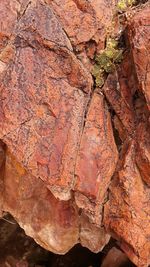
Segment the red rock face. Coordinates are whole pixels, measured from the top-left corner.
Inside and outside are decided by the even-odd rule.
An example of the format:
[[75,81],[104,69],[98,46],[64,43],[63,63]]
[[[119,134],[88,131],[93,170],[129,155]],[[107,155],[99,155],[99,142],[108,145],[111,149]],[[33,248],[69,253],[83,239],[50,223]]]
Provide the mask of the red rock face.
[[[69,50],[64,48],[68,45],[69,41],[60,26],[49,7],[43,7],[42,3],[38,2],[36,6],[29,5],[24,16],[20,19],[16,29],[17,35],[14,40],[15,50],[14,63],[9,65],[3,79],[3,85],[1,88],[1,95],[2,99],[1,106],[2,113],[0,126],[1,130],[0,136],[3,140],[10,148],[12,152],[28,171],[29,170],[34,176],[39,177],[47,183],[55,194],[59,193],[59,198],[66,199],[70,198],[70,189],[73,182],[76,153],[83,125],[84,115],[91,88],[91,78],[84,69],[82,65]],[[51,29],[55,31],[54,27],[58,28],[58,41],[55,32],[47,32],[46,19],[52,24]],[[39,12],[44,13],[42,24],[38,23]],[[35,36],[30,32],[30,28],[35,28]],[[64,47],[57,47],[56,44],[61,44],[60,39]],[[41,42],[46,39],[47,43],[42,45]],[[38,18],[36,19],[33,22],[32,17]]]
[[112,235],[119,241],[120,246],[131,260],[138,266],[148,266],[150,262],[150,244],[149,240],[150,224],[149,194],[150,176],[150,155],[149,102],[149,17],[149,4],[135,10],[134,15],[127,23],[125,34],[127,46],[122,63],[116,67],[116,72],[107,75],[103,88],[96,88],[90,72],[94,62],[95,54],[105,46],[106,34],[113,28],[115,3],[110,1],[91,1],[78,0],[60,1],[42,0],[22,1],[8,0],[4,2],[0,0],[0,7],[1,12],[0,21],[0,165],[1,171],[0,188],[0,210],[10,212],[15,218],[28,235],[32,236],[41,246],[55,253],[64,254],[78,242],[95,252],[101,251]]
[[150,109],[150,89],[149,91],[150,83],[150,68],[149,64],[150,58],[149,52],[150,48],[150,31],[149,27],[150,23],[150,17],[149,15],[150,11],[150,7],[146,7],[148,8],[139,11],[134,17],[134,18],[129,25],[129,35],[130,41],[132,48],[133,57],[137,75],[140,87],[146,99],[148,108]]
[[[62,58],[53,51],[49,51],[47,55],[45,49],[32,50],[29,46],[26,48],[20,48],[15,59],[15,67],[12,71],[10,66],[7,71],[4,81],[5,85],[2,89],[2,108],[5,119],[5,128],[3,127],[4,117],[1,121],[1,136],[18,160],[21,160],[25,168],[31,172],[35,176],[40,176],[50,187],[54,185],[54,191],[56,186],[62,185],[62,198],[59,191],[59,197],[63,199],[70,199],[70,189],[74,175],[73,171],[75,163],[76,153],[80,137],[83,121],[83,117],[87,102],[87,95],[79,89],[73,85],[77,81],[72,81],[72,85],[66,80],[70,79],[71,73],[67,75],[62,73],[65,72],[65,63],[67,69],[70,60],[73,60],[72,55],[65,55],[71,59]],[[82,69],[77,64],[77,71],[81,77],[81,85],[79,80],[77,86],[84,86],[88,90],[90,84],[82,76]],[[13,96],[16,100],[16,105],[13,106]],[[59,70],[52,74],[52,68]],[[59,64],[64,66],[62,70]],[[8,103],[6,95],[10,99]],[[56,56],[59,63],[56,63]],[[67,78],[62,78],[64,74]],[[63,193],[63,187],[66,192]],[[20,133],[18,139],[18,131]],[[53,62],[55,62],[53,67]]]
[[4,184],[5,189],[4,200],[4,209],[8,211],[16,216],[17,220],[24,229],[28,235],[34,237],[37,242],[47,249],[56,253],[64,253],[68,251],[72,246],[72,245],[77,243],[78,239],[78,228],[77,209],[74,204],[70,201],[60,201],[55,198],[52,194],[45,186],[44,182],[40,179],[38,179],[33,176],[28,174],[14,159],[8,151],[7,155],[6,166],[6,176]]
[[75,198],[78,206],[85,210],[85,211],[91,218],[94,222],[100,225],[101,221],[101,216],[100,209],[104,200],[110,181],[115,169],[118,157],[117,156],[117,150],[114,141],[111,124],[110,115],[108,111],[108,108],[103,96],[95,92],[92,97],[91,101],[87,115],[84,129],[81,140],[79,152],[77,158],[76,173],[76,182],[75,191],[76,189]]
[[[95,107],[95,97],[90,101],[90,96],[92,88],[92,79],[90,74],[72,52],[72,45],[51,6],[45,5],[41,0],[21,4],[18,12],[19,20],[14,16],[10,16],[13,28],[11,40],[2,51],[13,51],[7,59],[6,65],[7,69],[2,69],[1,76],[1,96],[0,137],[9,149],[6,160],[5,169],[3,209],[8,211],[15,216],[25,231],[44,247],[56,253],[65,253],[75,244],[80,242],[97,253],[108,242],[109,238],[102,227],[91,224],[84,214],[79,216],[78,208],[72,198],[73,190],[80,191],[80,189],[75,189],[78,179],[75,174],[75,170],[78,152],[89,102]],[[89,122],[93,119],[103,127],[103,120],[105,120],[106,134],[110,135],[111,146],[116,154],[115,163],[117,159],[117,152],[113,138],[111,124],[106,103],[101,97],[97,95],[97,100],[102,112],[98,122],[98,116],[91,111]],[[95,203],[97,203],[98,194],[96,187],[96,182],[99,166],[94,176],[94,191]],[[103,195],[107,192],[107,184],[114,170],[115,162],[106,179]],[[94,149],[98,151],[98,146],[102,143],[99,137]],[[110,151],[108,162],[104,168],[105,173],[112,156]],[[103,143],[105,151],[107,142],[105,137]],[[98,199],[100,205],[103,201],[103,196]],[[84,208],[90,216],[91,209]],[[91,241],[92,231],[95,238]],[[88,199],[89,192],[84,191]],[[98,215],[94,214],[94,222]],[[6,59],[4,52],[2,59]],[[9,13],[14,13],[10,8]],[[79,206],[81,205],[78,199]]]
[[[33,176],[28,174],[25,170],[14,158],[9,151],[6,154],[6,158],[4,188],[3,209],[8,211],[14,215],[20,225],[29,236],[33,237],[36,241],[38,243],[46,249],[58,254],[64,254],[74,245],[80,241],[83,245],[96,252],[102,249],[103,247],[109,239],[109,235],[106,234],[103,228],[98,228],[89,222],[85,216],[79,214],[78,209],[73,200],[65,201],[61,201],[55,198],[51,192],[47,188],[42,180]],[[95,237],[93,242],[91,239],[91,235]]]
[[106,32],[105,26],[109,27],[111,24],[111,20],[113,16],[113,10],[115,6],[115,2],[111,0],[106,2],[102,0],[98,1],[96,0],[89,2],[85,0],[63,0],[65,1],[57,0],[46,0],[50,7],[52,7],[57,17],[61,22],[65,31],[71,42],[74,46],[83,43],[90,41],[92,39],[97,41],[95,42],[100,42],[104,43],[104,40]]
[[[14,29],[17,19],[17,12],[19,12],[20,6],[18,2],[19,1],[14,0],[10,1],[11,0],[6,0],[4,4],[3,1],[0,1],[0,7],[1,13],[0,20],[1,24],[0,37],[0,50],[6,46],[8,42],[12,35],[12,33]],[[8,16],[5,15],[8,14]]]
[[109,228],[113,235],[118,237],[121,247],[134,262],[138,266],[148,266],[150,258],[150,247],[149,236],[150,226],[149,222],[150,218],[149,197],[149,188],[144,184],[138,168],[135,162],[135,150],[134,143],[132,140],[130,143],[125,145],[122,156],[120,160],[119,170],[115,176],[111,185],[110,190],[109,200],[105,206],[105,217],[104,219],[106,228]]
[[[109,102],[113,107],[115,112],[122,123],[128,134],[132,135],[133,132],[135,127],[135,116],[133,106],[131,102],[130,104],[130,98],[132,97],[131,93],[128,94],[130,97],[128,102],[123,93],[127,93],[125,92],[124,92],[126,88],[122,82],[122,76],[119,77],[120,80],[118,80],[118,76],[116,72],[115,74],[110,74],[107,79],[104,85],[103,90],[105,95]],[[127,77],[126,80],[127,82],[127,79],[130,77]],[[129,89],[131,88],[129,87],[128,87]]]
[[[124,143],[120,155],[116,173],[115,174],[110,187],[109,200],[105,205],[104,216],[104,223],[107,231],[119,240],[120,246],[137,266],[148,266],[150,261],[150,246],[149,237],[150,225],[149,192],[150,162],[150,146],[149,142],[150,138],[149,119],[149,113],[147,107],[149,107],[148,92],[148,68],[146,71],[145,67],[149,59],[149,57],[146,51],[149,51],[147,39],[148,37],[146,30],[145,30],[148,24],[148,19],[147,6],[145,9],[141,10],[133,17],[128,29],[128,36],[131,46],[131,59],[130,66],[133,66],[131,75],[128,60],[125,64],[126,58],[118,69],[119,81],[120,88],[118,93],[116,78],[113,74],[108,78],[104,87],[104,91],[108,100],[113,106],[120,120],[120,122],[115,118],[114,122],[121,139]],[[124,135],[123,129],[128,132],[129,135]],[[125,72],[122,72],[122,67]]]

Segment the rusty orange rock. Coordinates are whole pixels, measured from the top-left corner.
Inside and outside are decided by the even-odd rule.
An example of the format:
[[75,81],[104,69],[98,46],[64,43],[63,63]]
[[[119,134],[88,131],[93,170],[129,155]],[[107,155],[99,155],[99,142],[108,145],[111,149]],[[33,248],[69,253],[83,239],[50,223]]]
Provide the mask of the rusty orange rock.
[[[19,20],[18,26],[16,31],[17,35],[14,41],[16,49],[16,55],[14,59],[14,69],[11,63],[5,72],[1,89],[1,111],[0,136],[9,147],[12,152],[28,171],[29,169],[32,174],[44,180],[55,195],[59,194],[59,198],[66,199],[70,198],[70,191],[74,175],[73,171],[75,163],[76,153],[78,146],[86,108],[92,83],[91,78],[80,62],[76,58],[73,53],[63,47],[57,46],[53,44],[54,40],[51,39],[52,44],[45,44],[41,45],[42,40],[46,38],[45,28],[43,28],[43,23],[39,24],[34,21],[35,25],[35,37],[33,33],[30,40],[30,30],[33,15],[38,16],[37,14],[41,8],[40,3],[35,7],[28,7],[26,15]],[[58,34],[61,39],[61,29],[58,27]],[[45,36],[38,38],[41,30]],[[50,16],[50,22],[55,20]],[[45,45],[52,48],[46,49]],[[24,37],[21,35],[24,30]],[[17,137],[20,131],[19,140]],[[43,18],[46,19],[44,12]]]
[[104,201],[110,181],[115,169],[118,157],[117,149],[114,141],[111,123],[107,105],[104,98],[101,94],[94,93],[91,100],[88,112],[86,118],[85,125],[81,140],[79,152],[77,158],[77,162],[75,176],[76,174],[75,196],[78,206],[85,210],[89,215],[94,222],[100,225],[101,221],[101,216],[100,209]]
[[[124,85],[122,82],[121,78],[120,77],[120,82],[119,84],[117,72],[112,74],[109,74],[107,79],[104,85],[103,90],[106,97],[113,108],[118,117],[122,123],[125,129],[127,130],[128,134],[132,135],[133,132],[135,128],[135,116],[133,106],[130,102],[130,99],[127,103],[127,99],[122,95],[124,89]],[[127,86],[128,90],[130,87]],[[129,96],[132,97],[132,95]]]
[[103,88],[96,88],[91,72],[95,59],[95,55],[104,47],[107,36],[114,28],[113,37],[117,34],[119,21],[116,27],[114,22],[117,17],[115,1],[95,0],[91,1],[79,0],[19,0],[0,0],[0,7],[1,12],[0,21],[0,172],[0,211],[8,211],[13,215],[27,234],[31,236],[42,246],[56,253],[64,254],[78,242],[95,252],[101,251],[112,235],[118,240],[121,248],[138,267],[147,267],[150,262],[150,244],[149,240],[150,222],[149,196],[150,174],[150,154],[149,103],[150,99],[149,90],[149,50],[149,3],[138,6],[129,12],[134,15],[127,18],[124,36],[126,41],[123,61],[117,65],[114,73],[104,75],[105,81]]
[[142,178],[149,187],[150,185],[150,125],[148,124],[140,123],[138,128],[137,131],[137,140],[136,159],[136,163],[138,167],[141,174]]
[[61,201],[57,200],[47,188],[42,180],[34,177],[28,174],[20,165],[8,151],[7,153],[5,178],[4,185],[5,189],[4,194],[4,203],[3,205],[4,209],[8,211],[15,216],[17,220],[21,227],[23,227],[26,233],[31,236],[41,245],[45,248],[56,253],[62,254],[67,252],[72,246],[78,242],[78,224],[77,209],[74,204],[70,201]]
[[113,15],[113,10],[115,6],[114,1],[110,1],[106,5],[105,1],[101,0],[100,1],[96,0],[89,2],[85,0],[66,0],[62,1],[58,0],[46,0],[50,7],[52,7],[57,17],[60,21],[72,44],[75,46],[81,43],[85,43],[93,39],[98,43],[100,42],[103,46],[105,38],[107,29],[111,24],[111,22]]
[[130,43],[131,44],[133,57],[136,71],[140,87],[147,101],[147,105],[150,110],[150,89],[149,91],[150,83],[150,70],[149,63],[150,57],[149,53],[150,47],[149,37],[150,35],[149,33],[150,31],[149,27],[150,23],[150,15],[149,17],[150,9],[149,4],[146,5],[146,6],[137,12],[131,21],[129,25],[129,31],[128,31]]
[[[13,214],[20,225],[29,236],[33,237],[36,241],[38,243],[46,249],[58,254],[64,254],[77,243],[80,241],[83,245],[96,252],[100,251],[109,240],[109,235],[106,235],[104,228],[98,228],[89,222],[87,218],[83,215],[79,215],[78,209],[73,200],[65,201],[61,201],[55,198],[51,192],[46,187],[43,181],[40,179],[28,174],[16,160],[8,150],[6,156],[4,188],[3,209]],[[91,240],[91,236],[95,237],[93,241]]]
[[13,32],[15,28],[17,20],[18,13],[20,9],[20,5],[18,1],[14,0],[11,1],[9,0],[4,1],[6,2],[0,1],[0,12],[1,10],[0,23],[1,27],[0,28],[0,52],[1,52],[3,48],[7,45],[13,34]]
[[115,237],[118,239],[121,247],[126,253],[133,262],[138,266],[148,266],[150,262],[150,243],[149,241],[150,221],[149,188],[145,186],[141,176],[138,168],[135,162],[135,146],[134,141],[130,141],[129,143],[125,144],[123,149],[118,171],[115,176],[109,189],[110,189],[109,200],[105,206],[104,217],[104,221],[107,231],[111,233]]

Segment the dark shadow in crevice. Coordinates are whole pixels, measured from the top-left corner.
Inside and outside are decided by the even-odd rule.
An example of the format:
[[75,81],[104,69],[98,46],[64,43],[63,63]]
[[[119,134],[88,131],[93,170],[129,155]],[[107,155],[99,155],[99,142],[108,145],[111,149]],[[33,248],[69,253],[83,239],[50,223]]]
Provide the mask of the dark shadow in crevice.
[[[8,267],[6,266],[15,267],[100,267],[102,262],[107,255],[110,249],[113,247],[119,248],[117,245],[117,241],[111,238],[109,243],[106,245],[102,251],[98,253],[94,253],[78,244],[73,247],[69,252],[64,255],[58,255],[50,252],[37,245],[35,241],[31,238],[26,235],[24,231],[19,226],[15,220],[10,214],[5,212],[3,214],[3,218],[0,218],[0,267]],[[127,267],[134,266],[129,260],[129,264],[125,266]]]
[[149,111],[147,105],[147,103],[145,97],[142,92],[143,91],[137,90],[136,90],[132,98],[134,110],[135,111],[137,124],[139,124],[139,122],[147,122],[148,120],[149,115]]

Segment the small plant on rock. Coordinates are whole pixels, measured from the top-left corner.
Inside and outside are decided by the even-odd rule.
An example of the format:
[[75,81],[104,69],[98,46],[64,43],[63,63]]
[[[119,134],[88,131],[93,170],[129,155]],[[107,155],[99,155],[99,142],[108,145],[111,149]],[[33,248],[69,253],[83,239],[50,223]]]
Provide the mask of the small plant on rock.
[[96,55],[95,62],[96,62],[93,69],[92,74],[95,78],[96,86],[98,87],[102,87],[104,83],[104,74],[113,72],[115,69],[115,64],[121,62],[122,58],[122,50],[120,49],[118,49],[118,42],[115,40],[111,38],[108,38],[106,45],[106,48]]
[[129,7],[132,7],[136,2],[136,0],[119,0],[117,6],[118,10],[121,11],[127,11],[125,10]]

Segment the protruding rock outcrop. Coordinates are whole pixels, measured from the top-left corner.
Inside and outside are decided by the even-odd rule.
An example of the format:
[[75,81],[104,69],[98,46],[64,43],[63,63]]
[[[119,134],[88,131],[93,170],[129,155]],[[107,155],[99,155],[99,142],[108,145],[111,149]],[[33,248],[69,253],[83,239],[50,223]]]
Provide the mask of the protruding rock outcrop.
[[[22,1],[10,0],[4,1],[0,0],[0,139],[0,210],[10,212],[15,218],[28,235],[32,236],[41,246],[56,253],[64,254],[73,246],[79,242],[94,252],[100,251],[109,240],[110,235],[118,240],[121,248],[136,265],[146,267],[150,262],[150,244],[149,240],[150,224],[150,141],[149,116],[150,96],[149,92],[150,80],[150,69],[149,65],[150,57],[149,37],[150,11],[149,3],[132,8],[128,12],[125,24],[118,29],[115,1],[96,0],[92,1],[78,0],[61,1],[57,0],[40,0]],[[105,81],[103,88],[96,87],[91,72],[96,54],[105,47],[106,35],[113,31],[120,37],[119,46],[125,45],[122,62],[116,66],[116,70],[112,73],[104,75]],[[120,31],[125,28],[124,34],[122,37]],[[125,14],[118,17],[120,23],[121,18]]]

